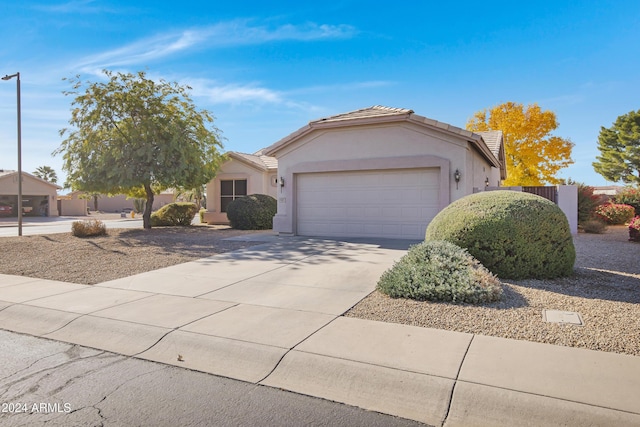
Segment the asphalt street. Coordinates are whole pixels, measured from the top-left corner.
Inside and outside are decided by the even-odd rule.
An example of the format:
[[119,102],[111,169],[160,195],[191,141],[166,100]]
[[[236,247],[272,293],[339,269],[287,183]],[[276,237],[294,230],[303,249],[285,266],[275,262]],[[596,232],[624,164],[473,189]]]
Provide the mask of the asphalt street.
[[0,425],[5,426],[236,426],[416,426],[423,425],[416,422],[303,395],[208,374],[119,355],[113,353],[5,331],[0,331],[0,411]]
[[[23,220],[23,236],[47,234],[66,233],[71,231],[71,226],[72,222],[77,220],[92,219],[91,217],[28,217]],[[124,219],[100,219],[109,228],[142,228],[142,219],[122,218]],[[16,218],[2,218],[0,221],[0,237],[18,236],[18,227]]]

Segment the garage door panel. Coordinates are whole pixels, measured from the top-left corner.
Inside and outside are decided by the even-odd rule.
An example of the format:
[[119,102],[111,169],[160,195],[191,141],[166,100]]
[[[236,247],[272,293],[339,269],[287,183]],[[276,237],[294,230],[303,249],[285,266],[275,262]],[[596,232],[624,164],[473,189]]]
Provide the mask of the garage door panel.
[[439,168],[381,171],[363,171],[299,174],[296,178],[296,211],[297,235],[323,236],[383,237],[423,239],[427,223],[437,214],[439,207]]

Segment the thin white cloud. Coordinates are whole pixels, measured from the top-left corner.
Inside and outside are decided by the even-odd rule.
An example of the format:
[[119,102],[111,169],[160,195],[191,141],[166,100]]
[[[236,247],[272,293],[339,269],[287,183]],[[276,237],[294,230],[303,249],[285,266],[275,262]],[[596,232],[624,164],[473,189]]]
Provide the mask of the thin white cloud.
[[183,51],[199,48],[220,48],[243,45],[252,45],[284,40],[305,41],[345,38],[351,37],[357,32],[353,27],[346,25],[322,25],[311,23],[300,25],[289,24],[276,27],[253,25],[247,20],[236,20],[215,24],[211,26],[167,33],[140,40],[118,48],[85,58],[76,66],[84,72],[94,73],[98,70],[120,66],[133,65],[147,65],[149,61],[167,57]]
[[290,90],[285,93],[288,95],[294,95],[318,93],[339,92],[359,90],[383,87],[391,86],[397,83],[393,81],[373,80],[372,81],[352,82],[327,85],[322,85],[312,86]]
[[36,4],[30,5],[31,9],[43,12],[64,14],[77,13],[90,14],[110,12],[116,12],[112,9],[101,5],[96,4],[95,0],[72,0],[67,2],[54,4]]
[[138,64],[145,64],[153,60],[169,56],[192,47],[201,43],[204,39],[206,35],[193,31],[185,31],[178,34],[165,35],[136,42],[126,46],[88,57],[80,61],[77,66],[81,71],[92,74],[101,74],[102,69]]
[[245,104],[254,104],[258,105],[267,104],[271,104],[295,106],[296,103],[286,98],[282,92],[267,88],[255,83],[240,84],[236,83],[222,83],[217,81],[205,79],[191,79],[184,80],[180,83],[191,87],[193,96],[207,99],[207,104],[228,104],[232,105]]
[[191,86],[193,96],[206,98],[208,104],[229,104],[233,105],[244,104],[252,104],[261,105],[265,104],[280,105],[296,109],[308,111],[317,111],[319,107],[314,106],[306,102],[295,100],[301,95],[332,92],[344,92],[354,90],[361,90],[392,85],[396,83],[388,81],[369,81],[330,85],[315,86],[284,91],[273,90],[256,83],[239,84],[235,83],[221,83],[215,80],[201,79],[182,79],[181,84]]

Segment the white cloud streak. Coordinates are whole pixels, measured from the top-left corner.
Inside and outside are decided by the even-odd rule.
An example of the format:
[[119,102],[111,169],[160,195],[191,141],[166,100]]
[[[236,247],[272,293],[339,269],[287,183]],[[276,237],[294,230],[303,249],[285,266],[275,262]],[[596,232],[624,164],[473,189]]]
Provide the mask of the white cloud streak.
[[221,48],[245,45],[255,45],[278,41],[308,41],[347,38],[354,36],[357,32],[353,27],[346,25],[320,25],[313,23],[298,25],[288,24],[272,28],[265,26],[252,26],[249,20],[234,20],[234,21],[218,23],[207,27],[191,29],[163,34],[137,41],[128,45],[85,58],[77,64],[77,68],[85,72],[94,74],[101,69],[132,65],[145,65],[150,61],[167,57],[189,50],[207,48]]
[[95,4],[95,0],[72,0],[64,3],[52,4],[34,4],[29,7],[34,10],[42,12],[64,14],[80,13],[84,14],[111,13],[115,13],[114,10],[104,6]]

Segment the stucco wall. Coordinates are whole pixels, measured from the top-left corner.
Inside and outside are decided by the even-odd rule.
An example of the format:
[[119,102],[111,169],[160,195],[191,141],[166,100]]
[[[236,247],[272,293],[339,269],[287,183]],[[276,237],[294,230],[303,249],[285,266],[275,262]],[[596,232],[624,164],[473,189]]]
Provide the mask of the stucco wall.
[[87,216],[87,200],[83,199],[62,199],[60,205],[61,210],[60,215],[67,216]]
[[[441,172],[441,210],[450,202],[473,192],[473,186],[484,186],[486,171],[490,171],[491,166],[467,141],[449,134],[410,123],[400,123],[326,129],[320,129],[303,136],[277,152],[279,176],[284,177],[285,185],[278,193],[278,212],[274,219],[274,230],[284,234],[295,232],[295,177],[298,173],[346,170],[364,170],[438,167]],[[457,187],[452,175],[457,168],[462,175]]]
[[[120,195],[110,196],[102,195],[98,197],[97,203],[99,211],[113,213],[121,212],[125,209],[134,209],[134,199],[130,198],[128,199],[126,195]],[[154,195],[153,211],[157,210],[161,207],[174,201],[174,193],[162,193]],[[93,197],[92,198],[87,199],[87,207],[91,210],[95,209]],[[74,198],[79,198],[79,194],[74,194]]]
[[[22,184],[23,206],[29,206],[32,208],[30,214],[39,214],[40,210],[40,200],[46,200],[48,205],[47,216],[58,216],[57,203],[57,186],[48,183],[38,179],[34,178],[27,174],[23,173],[22,178]],[[13,196],[17,204],[18,184],[17,174],[0,177],[0,195],[5,196]],[[32,201],[26,201],[31,196],[38,196],[36,206],[32,206]]]
[[277,194],[278,188],[275,184],[275,179],[277,176],[277,172],[272,170],[268,171],[263,171],[235,159],[231,159],[222,165],[218,174],[206,185],[207,201],[207,210],[204,214],[204,222],[211,224],[229,224],[226,212],[221,212],[220,187],[220,181],[225,180],[247,180],[247,194],[268,194],[277,199]]

